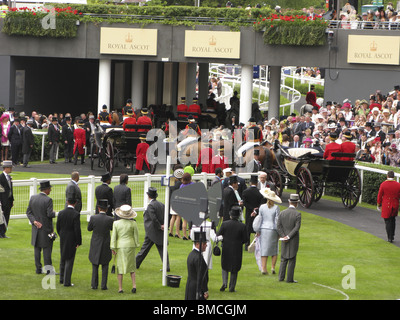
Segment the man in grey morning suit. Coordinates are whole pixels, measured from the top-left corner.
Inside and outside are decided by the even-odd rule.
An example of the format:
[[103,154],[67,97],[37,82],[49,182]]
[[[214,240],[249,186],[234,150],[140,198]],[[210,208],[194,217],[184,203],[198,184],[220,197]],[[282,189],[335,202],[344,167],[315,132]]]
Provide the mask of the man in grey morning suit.
[[[164,227],[168,227],[168,223],[166,226],[164,223],[164,212],[165,208],[164,204],[156,200],[158,195],[157,190],[158,189],[150,187],[147,193],[150,201],[145,211],[143,216],[145,231],[145,238],[142,247],[140,251],[136,257],[136,265],[137,269],[138,269],[150,250],[153,245],[155,244],[158,250],[161,259],[163,259],[163,233]],[[171,270],[170,269],[168,255],[167,258],[167,271]]]
[[[82,209],[82,198],[81,191],[78,185],[79,177],[79,172],[75,171],[71,173],[71,181],[67,184],[66,191],[66,200],[69,199],[74,199],[76,200],[75,209],[77,211],[80,213]],[[67,202],[66,204],[66,208],[68,206]]]
[[127,186],[128,182],[128,175],[126,174],[121,174],[120,177],[120,184],[114,187],[114,193],[113,191],[114,200],[114,204],[115,208],[119,208],[123,205],[127,205],[132,206],[131,193],[131,189]]
[[49,181],[44,181],[40,183],[40,193],[32,196],[30,199],[26,214],[32,225],[32,234],[31,243],[34,247],[35,264],[36,268],[36,273],[42,273],[41,252],[43,249],[44,266],[52,266],[52,259],[51,259],[53,244],[53,240],[50,239],[49,234],[54,233],[53,223],[52,219],[56,216],[53,210],[53,202],[49,195],[51,191],[51,186]]
[[301,224],[301,213],[296,210],[298,204],[299,198],[298,194],[291,194],[289,200],[289,208],[281,212],[278,217],[277,226],[277,230],[280,237],[283,238],[281,245],[281,262],[279,272],[279,281],[283,281],[285,279],[286,269],[287,267],[287,282],[298,282],[294,280],[294,271],[296,263],[296,257],[299,246],[299,231]]

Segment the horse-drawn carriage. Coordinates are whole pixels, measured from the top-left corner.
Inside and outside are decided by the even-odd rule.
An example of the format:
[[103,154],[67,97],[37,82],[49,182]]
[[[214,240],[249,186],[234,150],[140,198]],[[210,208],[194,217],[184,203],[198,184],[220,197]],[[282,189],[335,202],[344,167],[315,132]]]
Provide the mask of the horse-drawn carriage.
[[[127,125],[126,129],[135,129],[135,132],[126,131],[120,126],[97,127],[94,134],[91,138],[91,147],[90,151],[91,169],[93,170],[96,159],[98,160],[98,167],[105,167],[106,171],[112,174],[114,168],[118,166],[120,162],[133,171],[136,159],[136,150],[137,146],[140,142],[140,135],[146,132],[140,132],[137,130],[151,130],[151,125]],[[156,165],[150,165],[150,173],[154,173],[156,169]],[[151,145],[154,142],[147,142]]]
[[[360,174],[353,161],[331,160],[323,159],[318,150],[302,148],[296,148],[286,149],[276,142],[274,148],[277,166],[268,173],[268,179],[275,184],[279,194],[281,195],[284,186],[289,184],[294,177],[296,184],[296,191],[299,195],[301,204],[305,207],[310,207],[313,202],[318,202],[322,196],[326,188],[333,187],[339,191],[344,206],[349,209],[353,209],[358,203],[362,190]],[[333,153],[332,156],[337,157],[354,157],[354,154],[340,153]]]

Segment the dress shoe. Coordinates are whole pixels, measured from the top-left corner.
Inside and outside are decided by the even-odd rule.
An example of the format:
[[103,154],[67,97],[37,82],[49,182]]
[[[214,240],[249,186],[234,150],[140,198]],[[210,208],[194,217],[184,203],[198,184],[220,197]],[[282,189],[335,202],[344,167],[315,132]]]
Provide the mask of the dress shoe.
[[75,285],[72,283],[68,285],[66,284],[64,284],[64,287],[72,287]]
[[221,292],[226,291],[224,290],[228,287],[227,286],[223,284],[220,289]]
[[289,283],[298,283],[298,281],[296,280],[292,280],[294,281],[286,281]]
[[134,294],[135,292],[136,294],[136,288],[132,288],[131,292]]
[[101,290],[108,290],[107,286],[103,287],[102,286]]
[[96,290],[98,289],[98,287],[92,286],[91,289]]

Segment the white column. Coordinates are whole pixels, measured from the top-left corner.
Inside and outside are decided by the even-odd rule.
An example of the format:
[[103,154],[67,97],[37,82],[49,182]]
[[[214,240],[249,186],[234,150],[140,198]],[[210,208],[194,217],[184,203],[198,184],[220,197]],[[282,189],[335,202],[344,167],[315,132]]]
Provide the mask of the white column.
[[140,110],[143,106],[143,92],[144,86],[143,88],[144,82],[144,61],[133,61],[132,66],[132,78],[131,97],[133,106],[135,110]]
[[253,85],[253,65],[242,65],[240,93],[240,107],[239,122],[246,124],[251,116],[252,97]]
[[274,117],[279,120],[280,102],[280,97],[281,75],[281,66],[271,66],[269,67],[270,73],[270,79],[269,98],[268,117],[270,120],[273,116]]
[[109,111],[110,105],[110,101],[111,79],[111,60],[100,59],[99,62],[99,67],[98,90],[98,113],[101,112],[102,107],[104,104],[107,105]]

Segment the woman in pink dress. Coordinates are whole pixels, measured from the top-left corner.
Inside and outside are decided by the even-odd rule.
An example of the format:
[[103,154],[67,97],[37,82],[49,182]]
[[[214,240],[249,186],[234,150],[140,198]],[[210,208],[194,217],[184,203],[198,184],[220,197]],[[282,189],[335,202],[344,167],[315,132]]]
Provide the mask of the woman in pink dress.
[[8,133],[10,129],[11,125],[10,126],[9,118],[8,114],[3,114],[0,118],[1,130],[1,148],[2,146],[1,153],[1,159],[2,163],[3,161],[8,159],[8,150],[10,146],[10,142],[8,139]]

